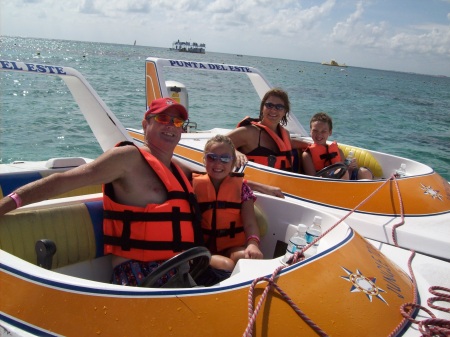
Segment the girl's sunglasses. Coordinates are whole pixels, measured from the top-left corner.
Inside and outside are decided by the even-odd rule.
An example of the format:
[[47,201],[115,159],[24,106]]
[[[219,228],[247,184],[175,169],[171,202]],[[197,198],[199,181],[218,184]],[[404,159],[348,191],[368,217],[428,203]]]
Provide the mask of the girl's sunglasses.
[[171,123],[176,127],[182,127],[185,122],[186,121],[178,117],[174,117],[164,114],[158,114],[156,115],[150,117],[152,117],[156,120],[155,121],[161,124],[167,125]]
[[221,162],[227,164],[225,163],[229,163],[233,160],[233,156],[231,156],[227,154],[222,155],[218,155],[213,153],[207,153],[205,156],[207,161],[210,162],[220,161]]

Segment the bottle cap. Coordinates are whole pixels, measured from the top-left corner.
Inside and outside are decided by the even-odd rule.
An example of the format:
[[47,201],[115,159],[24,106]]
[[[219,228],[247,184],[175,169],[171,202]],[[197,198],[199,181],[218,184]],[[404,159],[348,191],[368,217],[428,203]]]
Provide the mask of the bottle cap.
[[319,216],[315,216],[313,222],[314,223],[322,224],[321,223],[322,219],[323,218]]
[[298,233],[306,233],[307,227],[305,224],[298,224],[297,229]]

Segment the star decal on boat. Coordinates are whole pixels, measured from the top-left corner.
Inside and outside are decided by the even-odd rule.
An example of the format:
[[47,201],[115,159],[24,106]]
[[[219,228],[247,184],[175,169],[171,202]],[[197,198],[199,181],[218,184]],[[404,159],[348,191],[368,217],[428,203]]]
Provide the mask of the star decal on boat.
[[358,268],[355,273],[341,266],[342,269],[346,272],[348,276],[341,276],[341,278],[353,284],[349,292],[363,292],[368,298],[371,303],[373,295],[374,296],[383,302],[389,305],[386,301],[380,294],[387,292],[376,286],[375,281],[376,283],[376,277],[367,277],[362,274]]
[[426,186],[421,183],[421,187],[424,192],[424,194],[430,195],[433,199],[438,199],[442,201],[443,199],[442,195],[440,194],[438,190],[434,190],[431,186]]

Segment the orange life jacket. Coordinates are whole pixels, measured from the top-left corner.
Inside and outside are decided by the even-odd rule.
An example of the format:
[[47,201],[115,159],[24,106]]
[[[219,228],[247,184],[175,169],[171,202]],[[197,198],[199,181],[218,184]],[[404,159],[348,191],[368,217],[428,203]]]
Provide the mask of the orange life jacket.
[[246,117],[237,125],[238,127],[243,126],[249,125],[253,125],[267,132],[277,145],[278,149],[278,154],[272,156],[252,155],[247,155],[248,160],[252,161],[256,163],[288,171],[292,171],[291,153],[292,149],[290,137],[289,132],[285,128],[280,125],[278,125],[279,130],[281,135],[281,139],[276,132],[274,132],[269,128],[261,123],[256,119]]
[[220,252],[228,248],[245,245],[246,240],[243,226],[241,218],[241,207],[242,201],[241,197],[243,178],[229,176],[222,181],[217,194],[208,174],[197,174],[193,173],[193,186],[199,205],[202,215],[201,225],[207,247],[214,252]]
[[344,162],[340,155],[339,148],[335,140],[330,144],[326,145],[312,144],[308,146],[307,150],[311,155],[315,170],[319,171],[326,167],[339,162]]
[[[167,200],[161,204],[149,204],[145,207],[130,206],[121,204],[114,201],[112,184],[104,184],[103,189],[103,195],[104,219],[103,223],[104,235],[104,253],[110,253],[130,259],[142,261],[150,261],[167,260],[182,251],[201,244],[202,240],[199,224],[200,215],[193,190],[188,180],[180,168],[176,164],[171,163],[173,173],[150,153],[138,148],[141,154],[158,176],[167,190]],[[124,142],[117,145],[134,145],[129,142]]]

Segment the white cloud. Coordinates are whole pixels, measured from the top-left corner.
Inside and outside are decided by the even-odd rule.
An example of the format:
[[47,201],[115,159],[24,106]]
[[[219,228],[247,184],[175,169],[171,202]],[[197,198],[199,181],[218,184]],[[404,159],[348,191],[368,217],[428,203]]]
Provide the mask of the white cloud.
[[89,14],[98,14],[101,12],[95,7],[94,3],[94,0],[82,0],[79,7],[79,11],[80,13]]
[[[408,11],[414,11],[413,7],[406,7],[402,20],[394,20],[384,9],[385,3],[374,1],[349,1],[323,0],[319,1],[307,0],[179,0],[175,1],[159,0],[2,0],[0,18],[2,34],[9,35],[119,43],[127,43],[136,39],[139,44],[160,47],[168,47],[177,39],[207,43],[209,51],[276,57],[318,62],[332,58],[341,58],[346,64],[361,66],[376,66],[393,69],[399,67],[404,68],[414,63],[436,68],[435,72],[448,67],[450,52],[449,0],[439,2],[440,10],[434,10],[434,16],[427,17],[426,13],[415,12],[414,21],[408,21]],[[399,62],[405,57],[412,62]],[[427,60],[431,57],[435,61],[433,65]]]
[[364,13],[365,9],[361,1],[357,6],[354,12],[350,14],[346,20],[336,23],[330,36],[330,39],[335,45],[340,44],[348,47],[349,50],[358,50],[358,55],[367,52],[371,52],[373,57],[379,56],[378,63],[391,63],[390,57],[399,60],[404,58],[410,60],[421,55],[425,57],[429,55],[450,57],[450,26],[432,24],[424,25],[410,25],[400,28],[394,28],[388,23],[383,21],[375,22],[364,22]]

